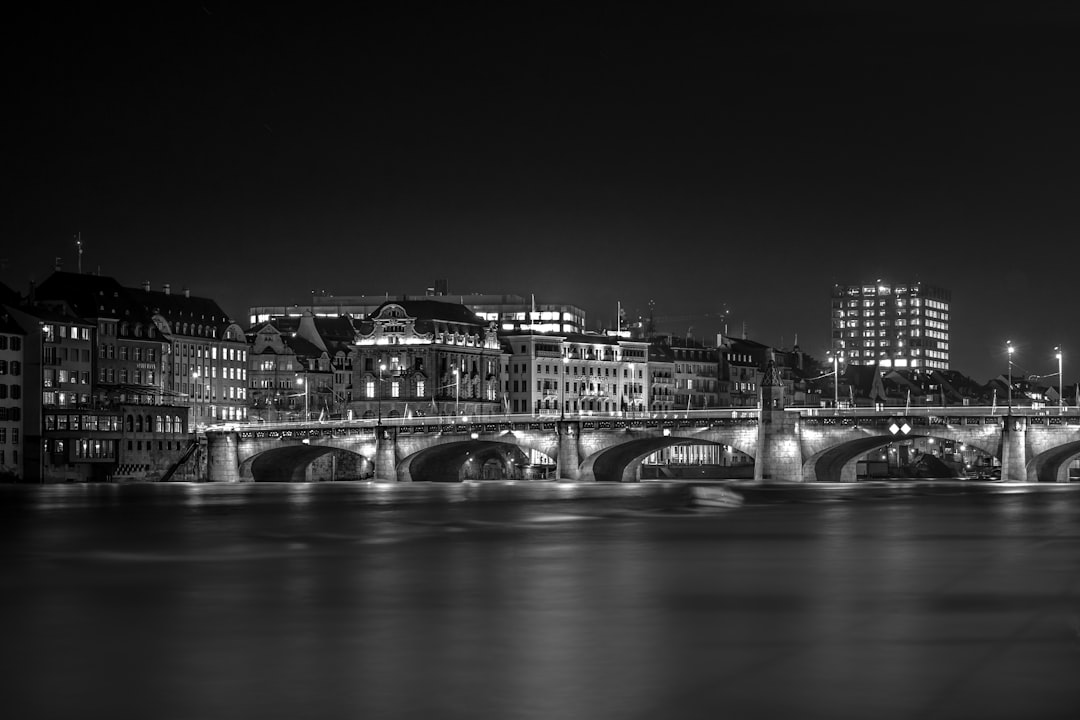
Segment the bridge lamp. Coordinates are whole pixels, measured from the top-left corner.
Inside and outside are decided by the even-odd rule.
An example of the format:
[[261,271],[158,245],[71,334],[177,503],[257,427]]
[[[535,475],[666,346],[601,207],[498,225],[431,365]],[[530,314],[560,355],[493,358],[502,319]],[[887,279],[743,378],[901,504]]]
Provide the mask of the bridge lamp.
[[1013,361],[1012,360],[1014,349],[1010,339],[1007,343],[1008,369],[1008,410],[1011,415],[1013,385],[1012,374]]
[[386,367],[385,363],[380,363],[379,368],[379,386],[376,393],[377,401],[377,415],[378,423],[381,424],[381,400],[383,392],[383,383]]
[[479,435],[477,434],[479,433],[473,432],[470,435],[471,439],[474,440],[478,439]]
[[911,431],[911,427],[908,423],[904,422],[903,425],[897,425],[894,421],[889,427],[891,434],[895,435],[899,433],[906,435]]
[[1062,365],[1063,355],[1060,346],[1055,348],[1056,356],[1058,363],[1059,389],[1059,415],[1063,410],[1064,405],[1063,394],[1063,384]]
[[309,396],[308,391],[309,383],[305,382],[305,377],[297,377],[297,383],[303,386],[304,390],[304,403],[305,410],[304,417],[304,421],[307,421],[309,417]]
[[663,431],[663,436],[666,437],[671,436],[671,432],[669,428],[664,428]]

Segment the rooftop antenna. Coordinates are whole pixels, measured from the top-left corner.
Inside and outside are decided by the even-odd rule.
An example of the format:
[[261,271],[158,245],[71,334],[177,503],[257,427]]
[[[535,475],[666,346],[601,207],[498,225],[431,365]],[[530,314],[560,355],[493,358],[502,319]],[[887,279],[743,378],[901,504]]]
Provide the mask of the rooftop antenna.
[[75,241],[77,246],[77,265],[78,273],[81,274],[82,272],[82,260],[83,250],[81,238],[81,231],[76,233],[75,237]]

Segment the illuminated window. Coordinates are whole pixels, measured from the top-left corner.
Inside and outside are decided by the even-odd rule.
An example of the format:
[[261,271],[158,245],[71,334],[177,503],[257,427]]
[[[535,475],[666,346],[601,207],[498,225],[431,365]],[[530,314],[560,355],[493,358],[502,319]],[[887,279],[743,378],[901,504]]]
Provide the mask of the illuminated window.
[[373,398],[375,395],[375,383],[373,379],[371,379],[366,381],[365,386],[365,393],[368,398]]

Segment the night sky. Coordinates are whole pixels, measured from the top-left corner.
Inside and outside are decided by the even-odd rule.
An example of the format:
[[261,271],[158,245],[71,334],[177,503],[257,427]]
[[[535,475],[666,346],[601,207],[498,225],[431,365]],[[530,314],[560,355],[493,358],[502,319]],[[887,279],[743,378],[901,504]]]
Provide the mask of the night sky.
[[557,12],[552,4],[441,5],[360,3],[348,13],[301,5],[247,9],[209,2],[141,8],[99,6],[53,14],[36,7],[19,8],[6,18],[4,197],[0,280],[19,290],[48,276],[57,256],[75,270],[75,233],[84,241],[83,270],[213,297],[242,322],[250,305],[303,302],[313,289],[339,295],[417,293],[445,278],[452,293],[511,293],[581,305],[596,323],[613,324],[618,301],[633,318],[654,301],[660,330],[712,340],[726,309],[730,332],[777,346],[799,345],[820,358],[828,347],[830,293],[834,283],[919,280],[953,290],[952,366],[981,382],[1006,371],[1005,342],[1014,341],[1018,369],[1035,374],[1055,373],[1054,345],[1065,347],[1066,382],[1080,379],[1080,242],[1080,5],[988,3],[976,11],[942,10],[940,3],[758,3],[760,9],[694,11],[613,3]]

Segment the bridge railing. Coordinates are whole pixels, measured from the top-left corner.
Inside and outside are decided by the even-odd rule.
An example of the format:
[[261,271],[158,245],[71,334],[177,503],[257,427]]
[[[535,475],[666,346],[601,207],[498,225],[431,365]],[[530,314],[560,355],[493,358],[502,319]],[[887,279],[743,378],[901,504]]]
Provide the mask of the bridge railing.
[[[590,412],[561,414],[557,411],[543,411],[536,413],[461,415],[429,415],[406,417],[391,417],[344,420],[319,420],[275,422],[254,421],[222,423],[199,428],[203,431],[220,431],[288,429],[306,427],[393,427],[440,424],[501,423],[505,424],[558,421],[623,420],[730,419],[758,419],[759,408],[739,407],[658,412]],[[792,406],[784,409],[807,417],[858,417],[966,416],[1069,416],[1080,419],[1080,408],[1074,407],[1007,407],[997,406],[921,406],[846,407]]]
[[550,422],[562,420],[573,421],[606,420],[664,420],[710,418],[721,418],[756,419],[759,414],[758,408],[715,408],[698,410],[659,412],[590,412],[561,414],[557,412],[488,414],[470,415],[430,415],[407,417],[391,417],[344,420],[320,420],[272,422],[255,421],[222,423],[204,426],[203,431],[269,430],[309,427],[391,427],[444,424],[500,423],[504,424],[515,423]]
[[1080,407],[1026,407],[993,405],[991,406],[900,406],[823,408],[818,406],[790,407],[784,409],[808,417],[897,416],[909,417],[916,416],[999,416],[1004,417],[1009,415],[1029,417],[1037,417],[1080,416]]

